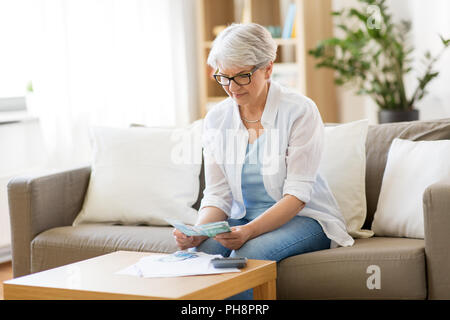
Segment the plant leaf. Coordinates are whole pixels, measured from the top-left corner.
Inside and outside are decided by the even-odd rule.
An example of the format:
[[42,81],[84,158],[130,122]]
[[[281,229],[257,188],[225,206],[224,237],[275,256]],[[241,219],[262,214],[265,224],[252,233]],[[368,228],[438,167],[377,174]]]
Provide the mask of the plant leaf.
[[442,42],[445,47],[449,46],[450,44],[450,39],[444,39],[442,35],[439,35]]
[[367,21],[367,16],[362,13],[356,9],[352,8],[350,11],[349,15],[357,17],[359,20],[365,24]]

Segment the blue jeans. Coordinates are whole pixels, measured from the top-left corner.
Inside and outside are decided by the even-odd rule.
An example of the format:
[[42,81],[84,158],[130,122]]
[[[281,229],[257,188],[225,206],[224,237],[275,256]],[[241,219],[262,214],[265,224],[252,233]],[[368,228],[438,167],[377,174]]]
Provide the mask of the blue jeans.
[[[301,216],[296,216],[280,227],[270,232],[261,235],[248,241],[240,248],[236,250],[228,249],[212,238],[207,239],[193,250],[204,252],[210,254],[220,254],[225,257],[246,257],[250,259],[267,260],[274,260],[278,262],[288,257],[304,253],[316,251],[330,248],[330,239],[326,236],[318,222],[312,218]],[[244,218],[242,219],[228,219],[230,226],[237,226],[246,224],[250,221]],[[242,297],[247,297],[251,298],[250,294],[251,290],[244,292]],[[235,298],[240,298],[238,294]]]

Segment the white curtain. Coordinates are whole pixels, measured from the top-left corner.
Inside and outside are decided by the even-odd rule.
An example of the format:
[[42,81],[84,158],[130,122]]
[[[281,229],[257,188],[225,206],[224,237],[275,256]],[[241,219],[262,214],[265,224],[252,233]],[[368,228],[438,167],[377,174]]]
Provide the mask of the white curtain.
[[125,127],[135,123],[151,126],[177,126],[187,124],[197,119],[196,91],[191,88],[195,79],[195,54],[194,50],[195,34],[194,1],[169,0],[1,0],[9,3],[15,14],[22,13],[27,19],[20,19],[27,24],[25,41],[31,81],[33,85],[33,106],[39,119],[49,155],[49,167],[66,167],[90,161],[89,127],[95,125]]

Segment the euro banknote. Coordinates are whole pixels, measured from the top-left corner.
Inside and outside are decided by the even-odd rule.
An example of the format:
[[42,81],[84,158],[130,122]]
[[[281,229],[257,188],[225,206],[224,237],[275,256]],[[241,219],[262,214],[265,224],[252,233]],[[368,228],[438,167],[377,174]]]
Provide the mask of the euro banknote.
[[183,233],[188,236],[204,236],[213,237],[218,234],[232,231],[227,221],[222,221],[209,223],[201,225],[191,226],[185,224],[177,220],[171,219],[164,219],[169,223],[177,229]]

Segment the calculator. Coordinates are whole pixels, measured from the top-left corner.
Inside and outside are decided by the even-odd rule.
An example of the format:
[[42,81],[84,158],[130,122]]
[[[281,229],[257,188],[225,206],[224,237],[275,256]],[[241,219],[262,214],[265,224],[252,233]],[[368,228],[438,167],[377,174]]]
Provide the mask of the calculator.
[[238,258],[232,257],[226,257],[224,258],[215,258],[211,260],[211,262],[215,268],[241,268],[245,267],[247,262],[247,258],[243,258],[237,257]]

